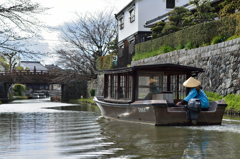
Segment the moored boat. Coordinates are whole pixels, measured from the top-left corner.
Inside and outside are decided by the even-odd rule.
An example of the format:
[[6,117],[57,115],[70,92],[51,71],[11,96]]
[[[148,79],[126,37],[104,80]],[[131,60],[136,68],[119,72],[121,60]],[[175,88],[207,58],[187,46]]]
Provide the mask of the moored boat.
[[100,73],[104,73],[104,96],[100,97],[94,97],[94,101],[100,109],[103,116],[110,118],[127,121],[144,123],[158,125],[156,126],[167,125],[221,125],[223,115],[227,104],[223,101],[217,101],[209,102],[209,108],[204,110],[196,111],[189,111],[188,106],[176,107],[176,103],[180,101],[189,93],[189,89],[182,86],[183,82],[190,77],[194,77],[205,70],[201,68],[192,67],[174,64],[157,64],[155,65],[144,65],[98,71]]

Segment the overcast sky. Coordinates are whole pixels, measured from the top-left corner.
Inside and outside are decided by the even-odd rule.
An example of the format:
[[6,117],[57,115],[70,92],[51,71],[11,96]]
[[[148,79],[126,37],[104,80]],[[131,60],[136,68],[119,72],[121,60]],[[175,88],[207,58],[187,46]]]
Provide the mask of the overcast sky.
[[[84,13],[87,11],[93,12],[97,10],[103,10],[107,8],[114,8],[116,14],[117,13],[130,2],[132,1],[130,0],[32,0],[33,2],[37,2],[41,4],[42,6],[51,8],[47,13],[49,14],[41,16],[41,21],[45,22],[48,25],[53,27],[57,27],[62,25],[66,22],[69,22],[74,19],[75,13],[76,12]],[[42,33],[44,40],[39,41],[37,46],[32,47],[31,49],[39,50],[47,52],[53,52],[56,47],[58,41],[57,37],[58,33],[56,31],[52,30],[47,30],[49,31],[43,31]],[[54,58],[46,58],[41,60],[43,63],[48,64],[54,63]]]

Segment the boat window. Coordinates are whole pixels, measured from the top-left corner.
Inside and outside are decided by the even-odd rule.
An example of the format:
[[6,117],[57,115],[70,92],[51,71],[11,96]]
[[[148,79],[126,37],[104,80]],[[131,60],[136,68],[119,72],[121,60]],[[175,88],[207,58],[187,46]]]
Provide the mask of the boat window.
[[146,74],[140,73],[138,77],[138,99],[143,99],[148,100],[152,99],[152,94],[162,93],[162,86],[163,74]]
[[116,75],[111,76],[113,77],[112,82],[112,92],[110,93],[112,93],[111,97],[117,99],[118,91],[118,76]]
[[187,93],[186,90],[186,89],[183,85],[183,84],[187,78],[187,76],[185,75],[179,75],[179,95],[177,99],[184,99],[185,98]]
[[131,98],[132,90],[132,80],[131,76],[127,76],[126,74],[121,74],[120,77],[120,89],[119,94],[120,92],[119,97],[121,99],[129,99]]
[[106,83],[105,83],[107,87],[105,88],[108,90],[105,90],[105,98],[119,99],[126,100],[130,100],[132,96],[132,76],[131,76],[126,73],[125,74],[123,73],[124,74],[107,75],[106,78]]
[[165,76],[163,78],[163,92],[167,92],[169,91],[174,93],[174,99],[184,99],[186,96],[186,89],[183,85],[184,82],[187,78],[186,74],[181,74],[183,75],[171,75],[169,76],[170,78],[170,87],[168,90],[168,86],[167,82],[168,76]]

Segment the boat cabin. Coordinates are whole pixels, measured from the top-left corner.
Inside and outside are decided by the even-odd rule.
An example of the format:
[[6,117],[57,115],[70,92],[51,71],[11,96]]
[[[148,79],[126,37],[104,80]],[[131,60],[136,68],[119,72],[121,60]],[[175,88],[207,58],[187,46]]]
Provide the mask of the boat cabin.
[[183,82],[192,76],[193,77],[197,76],[201,72],[205,71],[201,68],[192,67],[174,64],[156,64],[154,65],[144,65],[128,67],[106,70],[98,71],[99,74],[104,74],[104,101],[112,103],[132,103],[136,101],[145,100],[166,100],[170,103],[176,103],[184,98],[189,93],[187,88],[183,87]]

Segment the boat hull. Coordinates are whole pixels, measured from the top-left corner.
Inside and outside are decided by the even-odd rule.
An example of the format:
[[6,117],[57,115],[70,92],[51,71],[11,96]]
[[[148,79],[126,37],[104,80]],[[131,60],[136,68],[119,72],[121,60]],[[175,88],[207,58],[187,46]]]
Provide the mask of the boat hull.
[[190,125],[221,125],[224,112],[227,105],[225,102],[221,101],[210,102],[210,107],[208,111],[201,111],[196,121],[188,120],[186,116],[187,116],[186,111],[184,107],[168,107],[168,103],[164,100],[159,100],[139,101],[129,104],[121,104],[111,103],[105,102],[96,97],[95,96],[94,101],[100,109],[103,116],[109,118],[126,121],[150,124],[153,124],[157,126],[176,126],[181,125],[185,126]]

